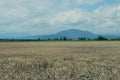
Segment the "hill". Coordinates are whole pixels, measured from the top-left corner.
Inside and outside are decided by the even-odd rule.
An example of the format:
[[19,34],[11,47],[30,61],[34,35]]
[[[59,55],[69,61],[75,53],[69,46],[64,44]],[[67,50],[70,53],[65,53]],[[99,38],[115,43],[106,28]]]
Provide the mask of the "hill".
[[45,35],[35,35],[27,37],[25,38],[32,39],[39,39],[37,38],[44,39],[54,38],[58,38],[65,37],[71,39],[76,39],[80,37],[93,38],[97,37],[96,36],[96,35],[90,32],[86,31],[79,30],[75,29],[68,29],[70,30],[66,30],[56,33],[57,34]]
[[[32,35],[28,33],[8,33],[0,35],[0,38],[3,39],[39,39],[37,38],[42,39],[50,39],[57,38],[61,38],[65,37],[69,39],[75,39],[82,38],[83,37],[92,39],[97,37],[98,35],[95,34],[91,32],[87,31],[80,30],[74,29],[70,29],[68,30],[64,30],[59,32],[55,34],[45,35]],[[118,35],[101,35],[107,38],[111,38],[109,39],[116,38],[120,38],[120,36]]]

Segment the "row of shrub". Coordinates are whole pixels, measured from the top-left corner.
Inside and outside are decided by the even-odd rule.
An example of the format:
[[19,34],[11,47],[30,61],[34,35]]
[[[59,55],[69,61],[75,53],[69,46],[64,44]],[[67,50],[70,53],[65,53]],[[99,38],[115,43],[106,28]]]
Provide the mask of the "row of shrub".
[[56,38],[43,39],[37,38],[39,39],[0,39],[0,41],[67,41],[71,40],[82,41],[102,41],[107,40],[105,41],[110,40],[120,40],[120,38],[114,38],[110,39],[102,36],[98,36],[97,38],[92,39],[84,37],[80,37],[76,39],[71,39],[66,37]]

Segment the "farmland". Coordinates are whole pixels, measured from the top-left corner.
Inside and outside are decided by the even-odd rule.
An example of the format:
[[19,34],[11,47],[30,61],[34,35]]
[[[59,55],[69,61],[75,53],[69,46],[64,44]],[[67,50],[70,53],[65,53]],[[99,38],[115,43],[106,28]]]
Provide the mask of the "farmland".
[[77,41],[79,42],[6,42],[0,43],[0,80],[120,80],[120,43],[119,41],[113,42],[115,41],[100,41],[102,42],[96,41],[89,41],[82,42]]

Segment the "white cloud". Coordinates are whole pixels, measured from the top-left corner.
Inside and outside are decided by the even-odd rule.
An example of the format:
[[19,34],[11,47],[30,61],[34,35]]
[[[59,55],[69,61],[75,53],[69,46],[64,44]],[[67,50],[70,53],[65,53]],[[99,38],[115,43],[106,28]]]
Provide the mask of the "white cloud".
[[81,5],[93,5],[97,3],[104,1],[102,0],[62,0],[62,4],[70,5],[74,4]]
[[[84,29],[89,30],[96,33],[108,33],[113,31],[113,33],[117,33],[115,31],[116,28],[118,32],[119,31],[120,31],[120,7],[119,5],[115,5],[111,6],[107,5],[109,6],[103,6],[97,9],[92,12],[86,11],[78,8],[73,10],[65,11],[59,13],[55,15],[55,17],[50,20],[50,23],[56,25],[61,25],[66,26],[66,24],[70,24],[72,27],[73,25],[72,24],[85,22],[81,25],[82,24],[78,25],[74,25],[74,28],[75,27],[77,28],[78,26],[78,29],[82,29],[80,28]],[[91,28],[93,29],[90,29]]]
[[[114,31],[113,33],[118,32],[120,31],[120,6],[118,5],[100,5],[102,6],[96,9],[97,10],[90,11],[80,6],[86,6],[86,5],[90,7],[94,5],[103,1],[105,0],[2,0],[0,3],[0,24],[2,27],[0,26],[1,30],[7,31],[13,31],[19,29],[21,29],[18,31],[29,31],[29,32],[37,34],[41,33],[53,32],[52,30],[62,29],[65,28],[72,28],[83,29],[97,33],[102,33]],[[44,31],[41,30],[46,30],[46,32]],[[3,27],[6,27],[6,29],[4,28]]]
[[67,11],[58,13],[59,14],[56,14],[54,18],[51,18],[53,19],[49,21],[53,24],[64,24],[73,22],[77,22],[79,19],[80,14],[79,13],[80,11],[76,9],[76,10]]
[[[92,13],[90,14],[92,14],[91,19],[93,18],[94,20],[91,20],[91,23],[97,28],[101,30],[102,31],[97,32],[99,33],[103,33],[101,32],[108,33],[116,33],[114,29],[118,29],[119,32],[120,30],[120,22],[119,24],[120,20],[120,16],[119,18],[120,11],[119,8],[120,6],[118,5],[114,5],[112,6],[103,6],[97,9]],[[96,23],[93,22],[95,21]]]
[[91,1],[87,0],[76,0],[77,3],[82,5],[83,4],[92,5],[98,3],[103,1],[101,0],[89,0]]

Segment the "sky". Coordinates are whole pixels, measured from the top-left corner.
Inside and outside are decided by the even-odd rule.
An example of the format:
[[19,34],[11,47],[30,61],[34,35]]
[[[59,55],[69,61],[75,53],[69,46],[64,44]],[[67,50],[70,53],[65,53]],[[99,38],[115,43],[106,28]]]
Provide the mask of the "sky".
[[0,0],[0,34],[13,33],[17,32],[22,33],[27,33],[36,35],[41,34],[39,35],[45,34],[49,34],[56,33],[63,30],[72,29],[76,29],[89,31],[98,34],[115,34],[119,35],[120,33],[120,0]]

